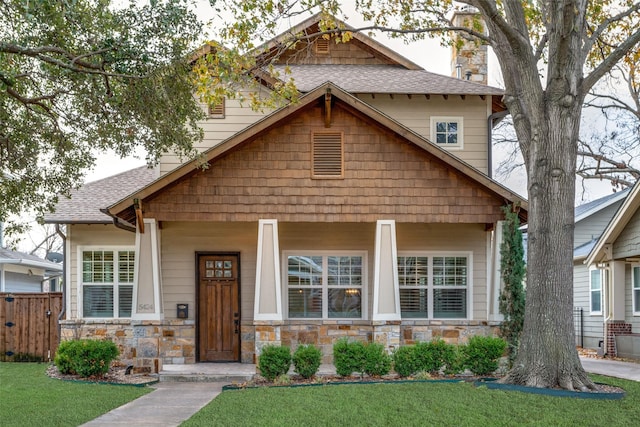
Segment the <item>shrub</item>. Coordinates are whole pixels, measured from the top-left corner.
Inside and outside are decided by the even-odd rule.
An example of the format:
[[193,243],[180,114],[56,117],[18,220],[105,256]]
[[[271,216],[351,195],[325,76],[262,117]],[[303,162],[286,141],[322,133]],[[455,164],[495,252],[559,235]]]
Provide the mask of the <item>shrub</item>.
[[365,359],[364,361],[363,372],[371,376],[378,376],[387,375],[391,368],[391,358],[387,353],[383,345],[378,343],[369,343],[364,348],[364,353]]
[[91,340],[72,340],[62,342],[58,348],[54,362],[60,371],[65,374],[77,374],[84,378],[94,376],[102,376],[108,371],[112,361],[119,355],[118,347],[111,341]]
[[498,367],[498,361],[505,351],[506,343],[503,339],[494,337],[473,336],[469,342],[463,349],[465,360],[464,364],[470,371],[477,375],[488,375],[494,372]]
[[430,342],[417,343],[415,351],[416,368],[416,372],[422,371],[434,374],[439,372],[443,368],[447,369],[450,366],[454,364],[456,357],[456,345],[448,344],[443,340],[434,340]]
[[264,347],[263,346],[259,359],[258,367],[261,373],[267,380],[272,381],[276,379],[279,376],[287,373],[291,365],[291,356],[289,347],[272,345],[268,345]]
[[364,372],[365,362],[366,357],[365,352],[365,347],[362,342],[356,341],[350,342],[345,338],[339,340],[334,344],[333,349],[334,365],[336,369],[336,373],[341,376],[349,376],[354,372]]
[[294,371],[299,374],[304,378],[310,378],[316,374],[321,364],[322,354],[321,350],[311,344],[309,345],[300,345],[296,350],[293,355]]
[[407,377],[414,374],[418,371],[416,360],[416,349],[414,345],[409,345],[405,346],[402,346],[396,349],[393,354],[392,357],[394,365],[394,370],[402,377]]
[[453,375],[461,373],[465,370],[465,358],[464,347],[466,346],[460,345],[457,346],[453,345],[452,348],[452,352],[447,354],[447,359],[445,363],[444,373],[448,375]]

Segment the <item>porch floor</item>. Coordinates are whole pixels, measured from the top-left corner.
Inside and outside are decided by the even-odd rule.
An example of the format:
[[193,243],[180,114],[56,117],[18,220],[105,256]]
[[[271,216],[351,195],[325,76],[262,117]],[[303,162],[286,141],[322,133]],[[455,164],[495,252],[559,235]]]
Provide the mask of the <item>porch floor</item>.
[[[159,372],[158,377],[161,382],[229,382],[229,383],[250,381],[258,373],[256,364],[228,363],[197,363],[195,364],[167,364],[163,365],[163,369]],[[319,369],[318,375],[335,375],[335,367],[331,364],[322,364]],[[288,374],[294,374],[293,366]]]

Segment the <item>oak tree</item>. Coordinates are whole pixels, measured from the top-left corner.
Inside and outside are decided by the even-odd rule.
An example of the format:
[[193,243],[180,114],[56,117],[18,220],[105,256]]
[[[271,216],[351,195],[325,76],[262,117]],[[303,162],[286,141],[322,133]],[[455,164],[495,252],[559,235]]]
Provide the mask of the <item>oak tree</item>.
[[186,0],[152,0],[148,3],[101,0],[0,0],[0,152],[0,222],[27,210],[40,215],[53,208],[58,194],[65,194],[82,183],[85,173],[94,165],[96,153],[110,148],[121,156],[126,156],[140,148],[147,153],[147,163],[154,164],[161,154],[170,150],[184,156],[193,155],[193,144],[202,137],[196,122],[204,114],[193,95],[195,88],[190,62],[201,33],[202,25]]

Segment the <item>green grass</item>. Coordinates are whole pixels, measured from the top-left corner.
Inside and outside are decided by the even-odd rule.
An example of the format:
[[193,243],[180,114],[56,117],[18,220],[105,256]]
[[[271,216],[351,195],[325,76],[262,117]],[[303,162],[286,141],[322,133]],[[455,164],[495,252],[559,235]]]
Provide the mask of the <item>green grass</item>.
[[181,426],[187,427],[194,426],[428,426],[608,426],[640,426],[640,383],[595,376],[595,381],[620,386],[627,391],[626,397],[621,400],[602,400],[552,397],[518,392],[508,392],[481,387],[477,388],[465,383],[424,383],[348,385],[290,388],[265,388],[225,391]]
[[63,381],[49,378],[46,374],[47,364],[27,363],[0,363],[0,426],[6,427],[15,426],[25,427],[32,426],[78,426],[151,391],[149,388]]

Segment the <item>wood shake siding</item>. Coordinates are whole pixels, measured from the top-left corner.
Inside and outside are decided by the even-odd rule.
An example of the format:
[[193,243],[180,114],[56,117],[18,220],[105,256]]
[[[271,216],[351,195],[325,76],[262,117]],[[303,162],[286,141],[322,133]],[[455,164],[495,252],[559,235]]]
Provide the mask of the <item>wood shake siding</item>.
[[380,53],[374,51],[363,43],[354,39],[347,43],[336,43],[334,39],[330,39],[326,45],[328,48],[328,53],[322,53],[316,50],[316,41],[314,40],[309,43],[301,42],[296,44],[296,49],[286,51],[274,64],[311,64],[320,65],[324,64],[365,65],[396,65],[395,61],[385,57]]
[[344,133],[344,179],[311,179],[311,136],[314,131],[328,131],[324,126],[324,109],[317,104],[288,118],[286,124],[274,127],[253,140],[238,147],[213,161],[209,169],[197,171],[177,182],[158,195],[148,197],[144,202],[145,216],[164,221],[255,221],[261,218],[273,218],[281,221],[336,222],[373,222],[382,218],[405,222],[446,223],[493,223],[503,217],[499,207],[505,203],[502,199],[397,135],[386,131],[362,116],[350,113],[338,103],[332,108],[331,131]]

